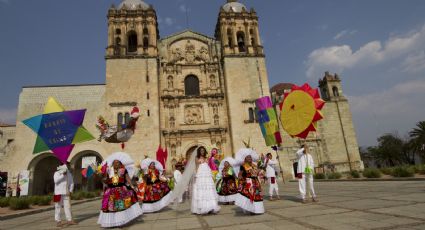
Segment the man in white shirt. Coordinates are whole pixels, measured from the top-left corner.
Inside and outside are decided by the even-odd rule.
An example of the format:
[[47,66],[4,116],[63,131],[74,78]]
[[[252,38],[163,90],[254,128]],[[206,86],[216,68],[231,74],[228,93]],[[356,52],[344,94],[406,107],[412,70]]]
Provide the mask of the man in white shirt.
[[299,189],[301,197],[303,203],[306,203],[306,196],[307,190],[306,185],[309,189],[312,197],[313,202],[317,202],[316,194],[315,193],[313,183],[313,179],[314,161],[312,157],[308,152],[308,148],[306,144],[304,144],[302,149],[304,150],[302,151],[297,152],[297,156],[299,156],[298,163],[297,174],[301,174],[299,180]]
[[269,194],[270,200],[273,200],[273,192],[275,191],[277,200],[278,199],[280,199],[280,197],[278,191],[278,185],[276,179],[276,172],[274,167],[276,167],[277,163],[277,161],[272,160],[272,155],[271,153],[267,153],[265,162],[266,170],[266,177],[268,178],[269,186]]
[[[65,224],[73,225],[77,224],[72,218],[70,202],[70,198],[72,191],[73,193],[74,185],[72,174],[68,169],[67,164],[63,164],[57,168],[57,170],[54,174],[54,180],[55,186],[54,191],[55,213],[55,220],[59,228]],[[66,223],[61,222],[61,207],[63,207],[67,221]]]

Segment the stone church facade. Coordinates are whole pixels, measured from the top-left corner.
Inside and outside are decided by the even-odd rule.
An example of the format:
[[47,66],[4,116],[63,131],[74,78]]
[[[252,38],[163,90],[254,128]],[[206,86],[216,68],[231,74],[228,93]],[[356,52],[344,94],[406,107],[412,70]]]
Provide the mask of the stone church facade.
[[[169,153],[167,165],[169,170],[178,158],[188,156],[197,145],[209,147],[216,146],[227,156],[231,156],[240,148],[244,147],[243,141],[248,141],[259,152],[269,152],[270,148],[266,146],[255,118],[255,99],[273,94],[278,97],[281,91],[289,88],[276,86],[270,91],[263,48],[259,32],[258,16],[253,9],[249,10],[242,4],[234,0],[229,0],[220,8],[214,38],[188,30],[163,38],[159,37],[157,17],[154,8],[141,0],[124,0],[120,5],[111,7],[108,11],[108,41],[105,58],[106,62],[106,84],[94,85],[48,86],[23,87],[20,95],[13,150],[1,157],[0,164],[1,171],[8,171],[12,177],[22,170],[30,170],[30,193],[39,194],[50,192],[52,175],[58,163],[51,153],[31,154],[37,136],[19,121],[41,113],[49,95],[55,98],[69,110],[87,108],[84,125],[95,137],[99,133],[95,127],[98,115],[103,115],[110,124],[124,124],[133,106],[138,106],[141,114],[134,136],[125,145],[124,151],[129,153],[138,162],[148,156],[154,158],[158,146],[166,147]],[[323,98],[328,102],[324,109],[325,119],[319,123],[319,131],[307,138],[318,164],[325,162],[336,163],[338,170],[357,169],[362,167],[347,100],[343,97],[339,77],[327,74],[319,84]],[[90,183],[81,178],[81,159],[86,156],[96,156],[100,161],[113,152],[121,151],[121,145],[94,141],[76,145],[69,159],[73,168],[78,186],[83,187]],[[284,145],[279,150],[280,159],[288,177],[291,176],[291,161],[295,149],[301,142],[284,135]],[[338,96],[334,96],[332,87],[337,87]]]

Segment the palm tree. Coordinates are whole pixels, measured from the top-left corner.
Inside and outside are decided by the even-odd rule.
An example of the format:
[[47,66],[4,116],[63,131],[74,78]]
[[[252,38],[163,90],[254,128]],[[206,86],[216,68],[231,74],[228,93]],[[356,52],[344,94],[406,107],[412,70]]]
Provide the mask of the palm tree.
[[422,157],[425,157],[425,121],[421,121],[416,124],[416,128],[409,132],[410,137],[411,137],[414,144],[413,145],[416,151],[422,155]]

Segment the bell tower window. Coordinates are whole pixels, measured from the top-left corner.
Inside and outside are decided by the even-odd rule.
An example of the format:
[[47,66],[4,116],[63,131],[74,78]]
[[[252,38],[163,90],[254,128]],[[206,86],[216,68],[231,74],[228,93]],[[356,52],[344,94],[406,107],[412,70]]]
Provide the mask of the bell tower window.
[[244,53],[246,52],[245,41],[245,36],[243,32],[239,31],[237,34],[237,40],[238,44],[239,52]]
[[339,97],[339,92],[337,87],[335,86],[332,87],[333,94],[335,97]]
[[137,52],[137,35],[135,31],[130,31],[128,35],[128,52]]

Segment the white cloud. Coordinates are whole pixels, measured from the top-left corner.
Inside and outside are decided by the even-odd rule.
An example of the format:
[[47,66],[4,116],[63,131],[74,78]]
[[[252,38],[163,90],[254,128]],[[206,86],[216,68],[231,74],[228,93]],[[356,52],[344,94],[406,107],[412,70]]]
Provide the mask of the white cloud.
[[166,17],[164,21],[167,26],[172,26],[175,22],[175,20],[169,17]]
[[372,41],[365,44],[357,50],[353,51],[350,45],[333,46],[320,48],[313,51],[308,55],[306,76],[311,79],[322,75],[319,75],[327,70],[332,70],[332,72],[341,72],[346,69],[357,67],[364,67],[370,65],[380,64],[381,63],[408,55],[412,51],[425,48],[425,25],[421,29],[399,36],[392,36],[384,42],[378,41]]
[[403,70],[403,72],[414,74],[422,72],[425,72],[425,51],[423,50],[417,53],[408,55],[408,56],[404,61],[402,64]]
[[357,33],[357,30],[345,30],[341,31],[335,35],[333,39],[336,40],[340,39],[340,38],[353,35]]
[[[368,113],[373,110],[377,114],[382,115],[391,116],[395,113],[407,113],[411,112],[416,108],[423,107],[423,98],[425,98],[425,80],[414,80],[398,84],[393,87],[389,89],[384,89],[381,91],[363,95],[357,96],[348,96],[351,106],[353,113]],[[395,116],[394,119],[401,118],[396,116]],[[414,100],[415,98],[421,100]]]
[[0,123],[4,123],[11,124],[15,123],[16,119],[17,111],[18,110],[14,109],[0,108]]

